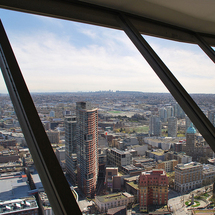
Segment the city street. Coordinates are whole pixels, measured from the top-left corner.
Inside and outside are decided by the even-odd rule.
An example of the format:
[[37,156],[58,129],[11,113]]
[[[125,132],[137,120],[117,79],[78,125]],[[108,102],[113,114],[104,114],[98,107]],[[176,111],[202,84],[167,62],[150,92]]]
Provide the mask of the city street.
[[[173,214],[182,215],[187,214],[191,214],[191,211],[187,209],[190,208],[186,206],[185,203],[187,201],[192,198],[191,197],[192,193],[195,195],[198,193],[204,193],[205,191],[205,187],[201,187],[203,188],[199,188],[195,190],[194,190],[187,194],[181,194],[173,190],[169,189],[169,197],[168,204],[171,208],[172,206]],[[201,207],[205,207],[207,204],[206,202],[199,200]],[[211,190],[211,185],[210,188]]]

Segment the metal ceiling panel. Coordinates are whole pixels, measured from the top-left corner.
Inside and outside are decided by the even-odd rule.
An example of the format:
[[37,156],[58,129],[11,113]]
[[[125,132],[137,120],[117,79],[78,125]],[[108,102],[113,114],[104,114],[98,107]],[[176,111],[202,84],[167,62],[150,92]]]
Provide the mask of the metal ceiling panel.
[[195,38],[193,34],[197,33],[210,45],[215,46],[215,30],[214,26],[215,22],[215,1],[211,0],[199,1],[201,0],[183,0],[179,1],[165,0],[137,0],[133,1],[129,0],[120,0],[116,1],[112,0],[92,0],[84,1],[62,0],[37,0],[39,1],[31,0],[0,0],[0,7],[2,8],[25,12],[74,21],[108,27],[116,29],[122,29],[116,21],[116,17],[118,13],[124,13],[131,21],[140,33],[178,41],[192,43],[196,43]]

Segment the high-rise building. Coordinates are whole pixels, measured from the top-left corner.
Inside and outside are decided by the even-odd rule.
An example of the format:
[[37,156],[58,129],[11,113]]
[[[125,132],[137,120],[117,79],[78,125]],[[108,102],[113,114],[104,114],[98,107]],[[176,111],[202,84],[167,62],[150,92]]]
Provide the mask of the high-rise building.
[[178,103],[177,103],[175,104],[174,105],[174,116],[181,119],[185,117],[185,113]]
[[77,146],[76,139],[76,117],[74,116],[67,116],[64,121],[65,131],[65,152],[66,168],[66,172],[67,174],[74,183],[76,184],[77,180],[77,157],[76,144]]
[[159,112],[159,116],[162,122],[166,122],[167,120],[167,112],[166,107],[165,109],[164,107],[160,109]]
[[76,102],[76,115],[77,123],[76,130],[77,152],[77,168],[78,186],[84,193],[87,197],[91,197],[95,195],[98,173],[99,169],[98,162],[98,109],[91,109],[91,103],[87,102]]
[[155,116],[151,116],[150,118],[149,129],[149,134],[152,136],[161,136],[161,122],[160,117],[153,115]]
[[175,117],[172,117],[168,118],[168,137],[176,137],[177,135],[177,129],[178,131],[177,122],[177,118]]
[[174,116],[174,110],[173,106],[167,106],[166,110],[167,108],[167,119]]
[[148,211],[148,206],[151,205],[166,205],[168,202],[168,178],[164,170],[160,169],[155,170],[155,169],[150,171],[144,172],[142,172],[139,177],[139,198],[140,212],[144,212]]
[[64,121],[65,131],[65,142],[67,154],[70,155],[73,153],[76,153],[76,144],[77,146],[76,139],[76,116],[66,116]]

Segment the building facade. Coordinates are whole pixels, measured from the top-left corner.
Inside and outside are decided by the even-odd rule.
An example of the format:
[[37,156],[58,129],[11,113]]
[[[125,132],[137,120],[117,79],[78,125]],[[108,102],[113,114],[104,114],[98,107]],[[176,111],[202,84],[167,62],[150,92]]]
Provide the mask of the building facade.
[[161,122],[160,117],[153,115],[155,116],[151,116],[150,119],[149,128],[149,132],[150,136],[161,136]]
[[177,118],[175,117],[172,117],[168,118],[168,137],[176,137],[177,135],[177,129],[178,131],[177,122]]
[[148,211],[148,206],[151,205],[167,205],[168,201],[168,178],[164,170],[158,169],[146,172],[142,172],[140,176],[139,177],[139,202],[140,208],[139,208],[141,212],[145,212]]
[[166,122],[167,120],[167,112],[166,107],[165,109],[164,107],[160,109],[159,112],[159,116],[162,122]]
[[113,208],[119,207],[122,206],[126,206],[130,203],[133,203],[134,201],[134,196],[126,192],[122,193],[115,193],[107,195],[101,196],[95,196],[95,202],[97,207],[100,212],[106,212],[108,209]]
[[76,117],[74,116],[66,116],[64,121],[65,133],[65,154],[66,168],[66,172],[69,177],[73,182],[75,185],[77,182],[77,155],[76,144],[77,146],[76,139]]
[[162,169],[166,171],[167,172],[171,172],[175,170],[175,166],[179,163],[178,162],[177,160],[170,160],[166,161],[160,162],[158,160],[157,169]]
[[49,130],[47,131],[46,132],[51,144],[58,144],[60,140],[60,132],[59,131]]
[[185,192],[192,189],[198,188],[202,186],[203,174],[203,165],[199,163],[195,162],[189,162],[191,163],[183,164],[178,164],[175,168],[175,190],[179,191],[180,192]]
[[132,156],[130,152],[128,151],[124,151],[114,148],[112,148],[107,150],[107,162],[110,164],[119,168],[119,170],[122,170],[122,166],[126,166],[131,164],[132,160]]
[[77,123],[76,130],[77,152],[77,172],[78,186],[84,193],[88,197],[93,197],[95,193],[98,175],[99,168],[98,163],[98,109],[91,109],[91,103],[87,102],[76,102],[76,115]]

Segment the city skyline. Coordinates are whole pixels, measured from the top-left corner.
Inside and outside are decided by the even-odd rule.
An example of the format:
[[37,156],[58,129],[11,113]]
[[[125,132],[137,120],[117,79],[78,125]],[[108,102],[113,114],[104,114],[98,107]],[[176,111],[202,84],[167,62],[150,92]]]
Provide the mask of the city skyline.
[[[168,92],[165,87],[134,46],[124,33],[121,31],[74,22],[34,15],[0,9],[1,19],[28,87],[30,92],[66,92],[112,90],[151,92]],[[215,89],[214,83],[215,79],[215,75],[213,69],[214,63],[196,46],[145,36],[145,38],[189,93],[213,93]],[[7,93],[6,88],[1,74],[0,79],[0,93]]]

